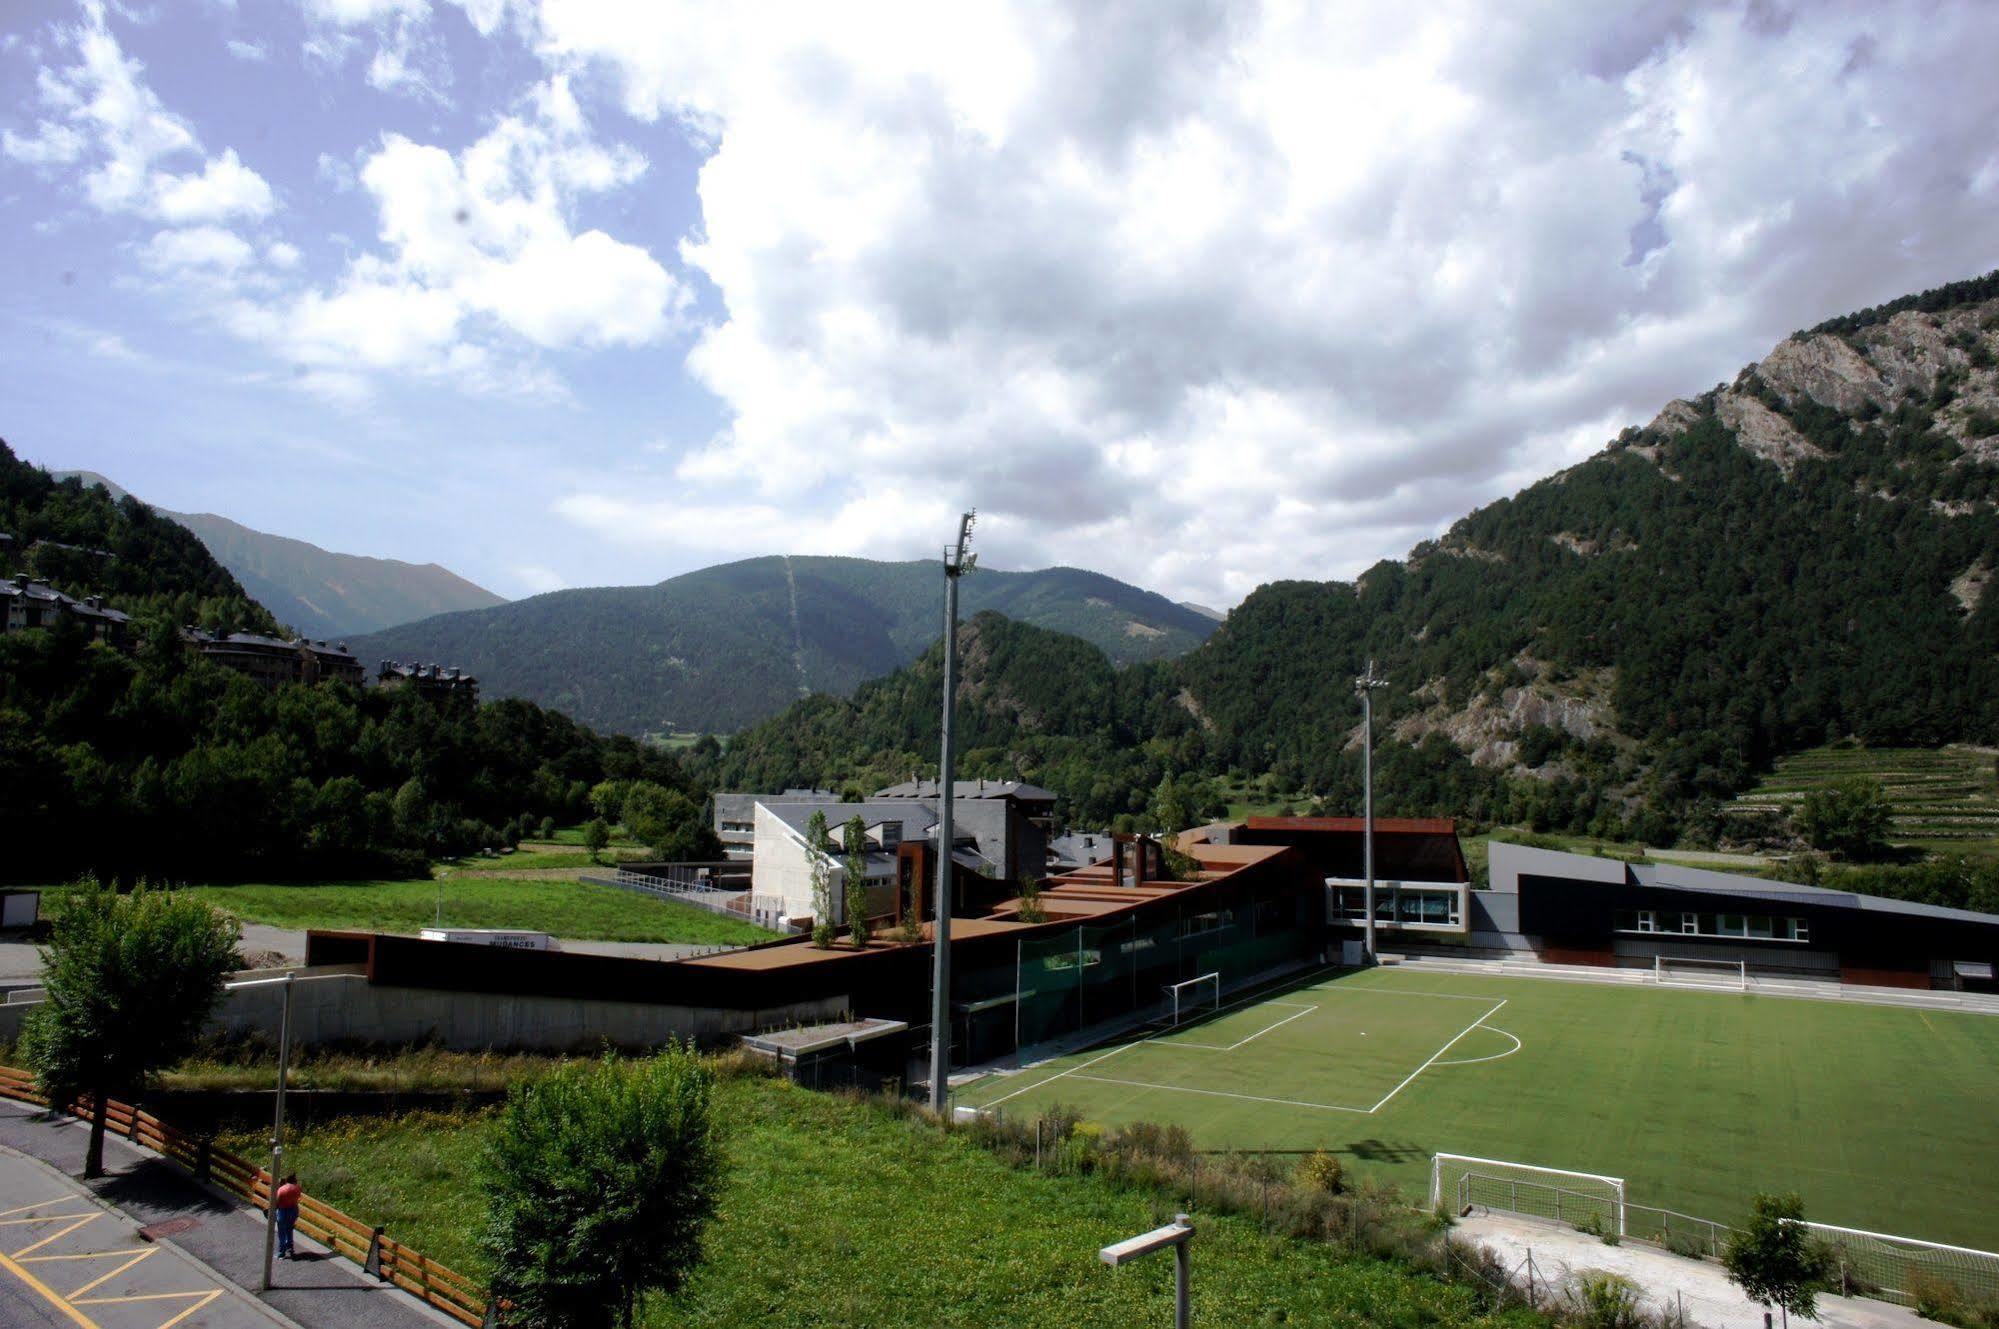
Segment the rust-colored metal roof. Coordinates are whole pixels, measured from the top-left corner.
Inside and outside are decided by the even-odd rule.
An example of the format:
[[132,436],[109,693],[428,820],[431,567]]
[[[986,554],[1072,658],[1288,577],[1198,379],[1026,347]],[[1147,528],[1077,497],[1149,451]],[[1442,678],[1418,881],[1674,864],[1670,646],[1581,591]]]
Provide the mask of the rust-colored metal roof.
[[[1365,830],[1366,819],[1362,817],[1308,816],[1251,816],[1246,819],[1246,828],[1254,830],[1287,830],[1349,832],[1359,833]],[[1413,834],[1456,835],[1455,819],[1450,818],[1409,818],[1375,817],[1374,827],[1377,834]]]

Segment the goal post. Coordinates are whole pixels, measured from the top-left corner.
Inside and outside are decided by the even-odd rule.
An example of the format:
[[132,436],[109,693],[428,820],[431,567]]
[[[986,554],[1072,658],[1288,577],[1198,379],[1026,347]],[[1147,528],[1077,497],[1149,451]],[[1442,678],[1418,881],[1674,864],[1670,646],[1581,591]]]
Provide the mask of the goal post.
[[1430,1201],[1433,1211],[1446,1206],[1460,1218],[1480,1209],[1523,1214],[1552,1220],[1590,1231],[1627,1236],[1626,1186],[1623,1178],[1457,1154],[1437,1153],[1432,1160]]
[[1749,980],[1745,961],[1655,955],[1655,983],[1663,985],[1680,985],[1725,988],[1742,991],[1748,991]]
[[1169,1017],[1172,1028],[1191,1020],[1212,1014],[1220,1008],[1220,972],[1211,972],[1196,977],[1167,985],[1170,1007]]

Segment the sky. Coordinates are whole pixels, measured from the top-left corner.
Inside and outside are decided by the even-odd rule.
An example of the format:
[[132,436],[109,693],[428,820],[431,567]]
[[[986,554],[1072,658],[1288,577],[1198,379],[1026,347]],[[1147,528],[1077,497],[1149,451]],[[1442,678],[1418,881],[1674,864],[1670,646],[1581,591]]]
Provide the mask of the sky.
[[9,0],[0,25],[0,438],[40,465],[97,470],[151,501],[354,552],[443,564],[505,595],[644,581],[768,552],[932,557],[972,506],[987,566],[1078,565],[1221,608],[1276,578],[1349,578],[1727,378],[1798,327],[1999,264],[1999,7],[1985,0],[1878,3],[1440,3],[634,4],[605,0]]

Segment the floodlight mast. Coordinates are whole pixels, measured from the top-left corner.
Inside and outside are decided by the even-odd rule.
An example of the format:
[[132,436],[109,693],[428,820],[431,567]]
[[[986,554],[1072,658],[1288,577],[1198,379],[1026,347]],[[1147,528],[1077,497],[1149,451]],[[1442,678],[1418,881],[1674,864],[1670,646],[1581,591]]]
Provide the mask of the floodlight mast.
[[1364,673],[1354,681],[1363,706],[1364,786],[1364,963],[1373,965],[1378,959],[1376,940],[1374,850],[1374,819],[1372,793],[1372,692],[1387,686],[1387,680],[1376,675],[1373,659],[1369,659]]
[[938,788],[938,860],[936,873],[933,939],[933,988],[930,1078],[930,1108],[939,1115],[947,1111],[951,1035],[950,1020],[950,920],[952,899],[954,770],[953,722],[956,679],[956,630],[958,618],[958,579],[975,568],[976,556],[968,552],[977,511],[963,513],[957,544],[944,550],[945,616],[941,742]]

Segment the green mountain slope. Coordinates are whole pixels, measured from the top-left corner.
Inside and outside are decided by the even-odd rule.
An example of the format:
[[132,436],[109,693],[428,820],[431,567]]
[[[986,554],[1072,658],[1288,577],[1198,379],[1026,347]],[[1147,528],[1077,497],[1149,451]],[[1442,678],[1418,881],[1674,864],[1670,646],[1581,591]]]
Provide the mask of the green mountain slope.
[[[1212,802],[1221,776],[1275,772],[1281,786],[1344,808],[1358,803],[1357,708],[1348,683],[1372,657],[1393,682],[1377,709],[1384,809],[1441,812],[1667,842],[1714,824],[1725,800],[1781,755],[1850,734],[1879,745],[1999,739],[1999,594],[1987,591],[1999,562],[1999,273],[1891,304],[1793,336],[1726,386],[1669,407],[1586,462],[1462,519],[1443,536],[1348,583],[1277,582],[1255,591],[1200,648],[1142,678],[1155,692],[1125,712],[1157,717],[1169,702],[1188,719],[1120,737],[1154,736],[1162,759],[1103,780],[1066,779],[1077,751],[1104,748],[1104,727],[1029,735],[983,775],[1019,775],[1059,789],[1082,819],[1154,815]],[[791,780],[824,779],[886,757],[935,760],[915,711],[900,732],[857,728],[850,745],[772,761]],[[725,775],[754,776],[767,731],[814,719],[808,707],[731,747]]]
[[[210,552],[276,619],[308,637],[325,640],[376,630],[438,614],[503,604],[505,599],[434,563],[425,565],[325,550],[308,542],[258,531],[216,514],[155,510],[195,533]],[[95,471],[58,472],[58,479],[76,478],[86,486],[102,486],[113,499],[130,498],[129,492]]]
[[[355,639],[353,646],[364,657],[433,661],[471,669],[490,693],[525,697],[566,711],[593,726],[630,733],[679,728],[731,733],[815,691],[840,695],[913,659],[939,636],[941,577],[930,562],[888,563],[849,558],[772,556],[708,568],[652,586],[567,590],[477,612],[446,615]],[[1215,628],[1213,621],[1151,593],[1082,569],[1056,568],[1030,572],[980,571],[961,585],[966,615],[985,609],[1080,637],[1120,664],[1164,658],[1192,648]]]

